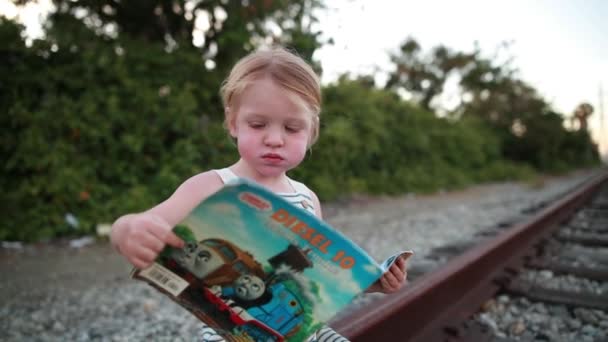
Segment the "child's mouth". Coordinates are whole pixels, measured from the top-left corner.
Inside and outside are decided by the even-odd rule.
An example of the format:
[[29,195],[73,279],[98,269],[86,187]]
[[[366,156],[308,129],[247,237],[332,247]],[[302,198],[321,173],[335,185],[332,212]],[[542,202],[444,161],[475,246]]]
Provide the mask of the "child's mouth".
[[263,159],[270,162],[279,162],[283,160],[283,159],[280,155],[276,154],[266,154],[262,156]]

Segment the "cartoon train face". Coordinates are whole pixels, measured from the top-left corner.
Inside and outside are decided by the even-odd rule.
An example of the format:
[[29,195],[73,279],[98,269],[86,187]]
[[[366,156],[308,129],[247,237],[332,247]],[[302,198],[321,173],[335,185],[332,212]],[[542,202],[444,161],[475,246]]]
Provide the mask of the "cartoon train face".
[[[221,288],[221,297],[214,301],[223,308],[231,312],[231,319],[239,328],[257,340],[266,340],[266,338],[261,339],[262,336],[283,336],[288,337],[298,331],[304,319],[304,310],[299,300],[289,288],[282,283],[265,284],[262,279],[254,275],[241,275],[232,285]],[[241,313],[246,309],[246,314]]]
[[171,256],[175,261],[179,265],[198,279],[201,280],[208,286],[229,284],[233,282],[242,274],[252,274],[264,278],[264,272],[261,265],[254,259],[252,255],[244,251],[235,245],[223,239],[205,239],[197,243],[191,242],[187,243],[185,247],[179,250],[174,250]]
[[197,279],[202,279],[222,266],[225,262],[221,255],[218,251],[207,244],[206,244],[204,240],[197,243],[193,242],[189,242],[181,249],[177,249],[172,252],[171,257],[182,267],[194,275]]
[[234,295],[241,300],[246,301],[252,301],[262,297],[266,290],[266,286],[263,280],[257,276],[251,275],[242,275],[234,281]]

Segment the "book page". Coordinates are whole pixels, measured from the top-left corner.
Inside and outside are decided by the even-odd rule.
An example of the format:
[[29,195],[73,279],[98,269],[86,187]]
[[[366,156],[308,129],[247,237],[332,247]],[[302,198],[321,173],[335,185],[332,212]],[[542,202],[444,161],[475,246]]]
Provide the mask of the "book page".
[[259,186],[246,181],[229,184],[199,204],[173,231],[187,243],[184,248],[178,249],[168,246],[160,255],[154,267],[134,274],[136,278],[144,279],[190,311],[198,318],[229,340],[250,341],[304,341],[380,277],[384,271],[367,253],[344,235],[310,213],[291,204],[279,196]]

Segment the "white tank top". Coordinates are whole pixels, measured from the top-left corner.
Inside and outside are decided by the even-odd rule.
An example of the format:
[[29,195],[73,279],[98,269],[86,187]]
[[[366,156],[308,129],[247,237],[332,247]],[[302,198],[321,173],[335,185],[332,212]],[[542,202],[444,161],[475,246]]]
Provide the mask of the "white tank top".
[[[314,204],[312,200],[312,193],[310,189],[304,184],[291,179],[288,176],[287,179],[292,188],[293,188],[294,192],[288,193],[285,192],[276,194],[282,197],[289,202],[293,204],[306,210],[314,215],[316,215]],[[217,170],[213,170],[220,178],[224,184],[238,178],[236,174],[228,168],[224,168]]]

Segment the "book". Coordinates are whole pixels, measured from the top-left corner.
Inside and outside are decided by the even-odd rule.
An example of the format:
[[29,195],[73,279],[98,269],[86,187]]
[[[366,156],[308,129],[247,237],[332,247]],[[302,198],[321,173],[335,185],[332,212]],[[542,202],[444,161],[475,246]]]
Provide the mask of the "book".
[[304,341],[380,277],[400,257],[408,257],[412,251],[400,252],[379,264],[351,240],[309,212],[290,203],[280,196],[250,181],[240,179],[225,185],[222,189],[205,199],[179,224],[174,227],[174,232],[186,242],[182,249],[167,246],[150,267],[142,270],[133,269],[132,277],[145,281],[187,309],[228,341]]

